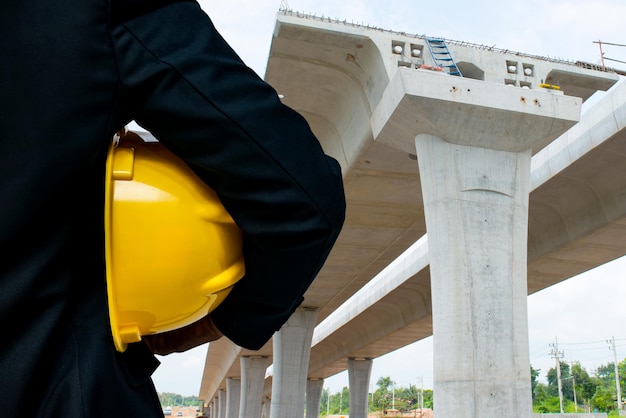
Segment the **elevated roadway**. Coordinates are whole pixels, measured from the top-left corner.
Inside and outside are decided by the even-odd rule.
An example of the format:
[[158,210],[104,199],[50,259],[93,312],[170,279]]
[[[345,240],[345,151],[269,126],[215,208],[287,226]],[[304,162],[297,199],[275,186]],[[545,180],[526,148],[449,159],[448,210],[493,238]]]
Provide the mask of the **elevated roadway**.
[[[432,72],[430,65],[424,38],[291,14],[279,14],[265,78],[283,97],[284,102],[305,116],[328,154],[341,161],[348,205],[345,226],[326,264],[306,294],[303,306],[318,308],[318,317],[309,366],[309,378],[326,378],[347,369],[347,358],[376,358],[433,334],[426,231],[419,173],[415,152],[378,141],[372,128],[377,123],[371,119],[398,68]],[[583,114],[580,122],[545,148],[533,150],[528,233],[528,294],[532,293],[626,254],[626,178],[623,174],[626,161],[626,90],[620,85]],[[608,90],[620,77],[580,65],[450,42],[449,48],[464,76],[490,83],[505,84],[524,92],[546,84],[560,88],[554,94],[574,95],[587,100],[598,90]],[[238,361],[241,356],[272,356],[272,341],[257,352],[243,350],[224,339],[210,344],[199,398],[212,399],[218,389],[225,389],[225,378],[242,376]]]

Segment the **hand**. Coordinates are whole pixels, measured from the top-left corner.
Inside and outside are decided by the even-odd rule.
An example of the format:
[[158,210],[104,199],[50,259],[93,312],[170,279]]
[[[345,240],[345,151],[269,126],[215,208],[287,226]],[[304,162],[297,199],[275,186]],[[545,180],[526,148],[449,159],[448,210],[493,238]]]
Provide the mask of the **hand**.
[[216,340],[224,336],[215,325],[209,315],[203,318],[191,324],[179,329],[163,333],[143,336],[143,340],[148,347],[154,354],[165,355],[175,352],[183,352],[208,342]]

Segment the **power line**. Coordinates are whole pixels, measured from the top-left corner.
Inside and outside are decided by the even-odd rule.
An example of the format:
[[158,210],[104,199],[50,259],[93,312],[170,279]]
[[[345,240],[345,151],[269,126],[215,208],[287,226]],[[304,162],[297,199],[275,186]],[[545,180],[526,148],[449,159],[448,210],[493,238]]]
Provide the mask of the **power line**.
[[593,340],[595,341],[577,342],[570,342],[572,343],[565,342],[561,342],[561,345],[578,345],[595,344],[600,343],[604,344],[605,342],[605,340]]
[[605,350],[606,347],[604,346],[599,346],[595,347],[579,348],[567,348],[569,352],[574,351],[579,351],[577,352],[586,351],[592,351]]
[[[601,340],[586,341],[580,342],[560,342],[560,345],[577,345],[594,344],[598,343],[603,344],[607,343],[606,342],[605,338]],[[626,338],[615,338],[615,341],[626,341]]]
[[[559,345],[568,349],[568,351],[584,351],[605,349],[605,345],[607,340],[592,340],[594,341],[572,342],[560,342]],[[626,339],[613,338],[615,343],[615,347],[622,347],[626,346],[626,343],[622,344],[617,344],[618,341],[626,341]],[[597,345],[594,347],[577,347],[580,346],[584,346],[586,345]]]

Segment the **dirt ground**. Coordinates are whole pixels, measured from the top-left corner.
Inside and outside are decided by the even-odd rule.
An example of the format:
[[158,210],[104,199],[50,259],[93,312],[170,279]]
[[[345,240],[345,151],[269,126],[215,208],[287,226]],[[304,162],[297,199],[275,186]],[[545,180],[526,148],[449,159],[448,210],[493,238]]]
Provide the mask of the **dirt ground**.
[[[411,411],[413,412],[403,414],[390,412],[384,415],[381,413],[370,413],[367,418],[385,418],[389,417],[406,418],[433,418],[433,411],[429,409],[424,409],[421,414],[419,410]],[[196,417],[196,412],[195,408],[191,407],[181,408],[183,407],[172,407],[172,417],[176,417],[178,412],[181,411],[183,412],[183,417]],[[330,415],[326,418],[348,418],[348,413],[343,415]]]
[[404,414],[397,412],[398,413],[389,411],[388,413],[384,415],[381,413],[377,413],[369,414],[367,418],[376,418],[397,417],[410,418],[408,417],[417,418],[433,418],[433,411],[429,409],[423,409],[422,411],[416,410]]
[[171,417],[176,417],[178,416],[178,412],[182,412],[182,417],[188,417],[186,418],[196,417],[196,407],[172,407]]
[[[389,418],[393,417],[404,418],[433,418],[433,411],[429,409],[423,409],[421,413],[417,410],[407,413],[399,413],[389,412],[384,415],[380,412],[376,413],[369,413],[368,418]],[[348,413],[343,415],[330,415],[326,418],[348,418]]]

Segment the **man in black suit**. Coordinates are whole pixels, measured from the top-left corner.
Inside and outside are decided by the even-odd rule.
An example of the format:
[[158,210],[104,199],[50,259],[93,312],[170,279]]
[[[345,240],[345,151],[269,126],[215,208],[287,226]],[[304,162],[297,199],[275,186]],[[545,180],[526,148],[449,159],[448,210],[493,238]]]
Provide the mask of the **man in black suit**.
[[[194,1],[150,0],[3,0],[0,4],[0,160],[0,323],[3,334],[0,345],[0,403],[4,416],[59,417],[158,416],[162,414],[150,376],[158,362],[153,355],[188,349],[223,335],[247,349],[260,348],[301,303],[303,294],[324,262],[343,224],[345,207],[340,169],[336,161],[326,156],[303,118],[282,104],[274,91],[246,67],[215,30],[209,19]],[[111,338],[106,301],[103,232],[105,158],[112,135],[134,119],[189,165],[216,192],[243,232],[246,274],[223,304],[201,321],[186,328],[145,341],[129,345],[124,353],[116,352]]]

